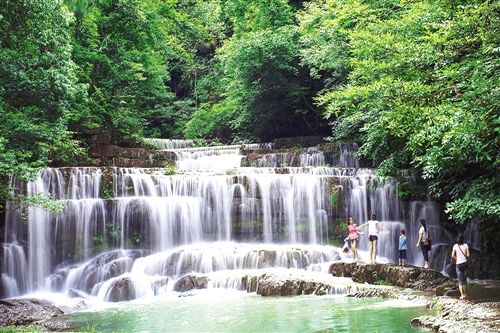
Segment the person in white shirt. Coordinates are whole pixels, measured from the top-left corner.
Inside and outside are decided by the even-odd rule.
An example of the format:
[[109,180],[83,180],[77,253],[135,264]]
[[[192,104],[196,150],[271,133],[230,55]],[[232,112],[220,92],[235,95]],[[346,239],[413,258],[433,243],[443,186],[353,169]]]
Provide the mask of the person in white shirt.
[[470,254],[468,245],[464,243],[464,238],[463,234],[459,234],[456,243],[453,247],[451,254],[452,258],[456,260],[456,270],[458,281],[459,289],[461,294],[460,299],[464,299],[467,298],[467,273],[468,265],[467,260]]
[[424,268],[429,268],[429,257],[428,252],[430,251],[429,240],[428,232],[425,219],[421,219],[420,221],[421,227],[419,230],[419,237],[417,242],[416,247],[420,247],[424,258]]
[[372,213],[371,219],[365,223],[359,226],[358,228],[362,228],[363,227],[368,226],[369,243],[370,259],[372,264],[376,263],[377,248],[377,244],[379,232],[381,229],[385,231],[385,233],[388,233],[389,231],[383,227],[383,226],[380,222],[376,220],[376,215]]

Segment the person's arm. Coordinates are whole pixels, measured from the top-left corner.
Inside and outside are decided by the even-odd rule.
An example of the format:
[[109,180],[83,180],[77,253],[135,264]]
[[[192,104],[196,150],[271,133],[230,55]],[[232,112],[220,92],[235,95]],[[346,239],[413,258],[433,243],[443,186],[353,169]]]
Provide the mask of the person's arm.
[[420,233],[419,232],[419,237],[417,241],[416,247],[419,247],[420,245],[421,239],[422,241],[422,235],[424,234]]
[[468,259],[470,255],[469,249],[468,245],[465,252],[465,255]]
[[359,225],[358,228],[362,228],[368,225],[368,223],[366,223]]
[[452,258],[456,260],[456,252],[455,247],[453,247],[451,255]]

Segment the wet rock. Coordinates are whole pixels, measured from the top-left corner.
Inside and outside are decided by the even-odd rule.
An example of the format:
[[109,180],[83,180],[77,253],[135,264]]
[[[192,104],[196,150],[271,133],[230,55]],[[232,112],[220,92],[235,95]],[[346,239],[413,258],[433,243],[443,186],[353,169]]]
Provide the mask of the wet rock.
[[255,276],[243,276],[242,279],[242,285],[244,289],[248,292],[256,292],[257,290],[258,283],[259,277],[254,275]]
[[46,330],[52,332],[66,332],[70,329],[75,329],[77,332],[76,327],[74,327],[68,315],[62,315],[37,323],[36,322],[36,326],[40,326],[42,327]]
[[454,288],[456,289],[451,289],[446,291],[444,294],[445,296],[454,297],[460,297],[460,292],[458,288]]
[[136,298],[135,288],[133,282],[127,277],[116,279],[110,287],[106,295],[106,301],[115,302],[127,301],[132,300]]
[[389,264],[367,264],[345,263],[334,263],[329,267],[329,272],[335,276],[340,276],[351,277],[355,282],[372,284],[381,282],[400,287],[413,289],[434,291],[435,288],[440,287],[445,289],[455,288],[455,282],[440,273],[428,269],[424,269],[411,266],[400,266]]
[[[51,320],[55,322],[54,318],[63,314],[62,310],[49,301],[34,299],[10,299],[6,300],[0,300],[0,326],[26,326],[31,325],[45,327],[44,322]],[[61,321],[57,324],[63,328],[67,328],[67,325]]]
[[[75,289],[81,290],[87,293],[91,292],[94,286],[111,278],[119,276],[127,272],[131,269],[133,263],[137,258],[142,257],[149,253],[149,251],[143,250],[117,250],[115,251],[105,252],[88,261],[83,268],[78,278],[72,286]],[[55,275],[68,273],[63,269],[55,273]]]
[[78,290],[71,288],[66,291],[66,295],[71,298],[88,298],[87,294],[84,293]]
[[282,280],[277,277],[279,276],[264,274],[259,281],[257,289],[257,294],[264,296],[284,296],[301,295],[300,282],[295,280],[290,279],[286,279]]
[[203,289],[207,288],[208,284],[208,277],[203,275],[201,275],[190,274],[182,277],[177,280],[174,285],[174,290],[179,292],[183,292],[188,291],[194,289]]
[[168,277],[162,277],[158,279],[154,281],[153,280],[152,287],[155,295],[157,295],[159,294],[161,289],[162,289],[168,285],[169,279]]
[[491,302],[474,304],[470,302],[447,297],[438,297],[431,303],[430,308],[439,310],[438,315],[427,315],[416,318],[411,321],[412,326],[420,326],[428,328],[438,332],[472,332],[491,333],[500,331],[500,302]]
[[265,273],[255,276],[244,276],[242,279],[242,287],[249,292],[255,292],[260,295],[265,296],[282,296],[305,295],[313,294],[318,295],[325,295],[330,293],[330,290],[334,287],[330,284],[325,282],[311,280],[306,277],[298,276],[288,276],[284,277],[280,275],[272,273]]
[[359,298],[372,297],[393,298],[398,298],[399,295],[393,290],[389,289],[385,289],[378,288],[374,289],[368,289],[359,291],[352,294],[346,295],[349,297]]
[[261,166],[270,167],[278,167],[282,168],[287,167],[300,167],[300,155],[306,150],[293,148],[294,149],[285,149],[266,151],[242,151],[245,155],[240,164],[244,167],[257,167]]

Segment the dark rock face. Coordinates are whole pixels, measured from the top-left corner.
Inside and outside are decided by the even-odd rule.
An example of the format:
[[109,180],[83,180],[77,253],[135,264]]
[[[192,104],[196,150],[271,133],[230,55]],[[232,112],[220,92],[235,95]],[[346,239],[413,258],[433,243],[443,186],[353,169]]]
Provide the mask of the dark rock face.
[[260,166],[261,161],[264,159],[271,159],[274,165],[266,165],[272,167],[296,167],[300,166],[300,156],[302,152],[302,149],[279,149],[281,150],[263,151],[253,151],[246,154],[242,161],[242,166],[247,167],[255,167]]
[[[54,305],[49,301],[33,299],[10,299],[8,300],[0,300],[0,326],[22,326],[33,325],[45,327],[44,323],[47,321],[55,322],[54,318],[63,314],[63,311]],[[64,328],[68,328],[70,324],[59,321],[58,326]]]
[[424,269],[411,266],[401,266],[386,264],[366,264],[344,263],[333,263],[330,267],[329,272],[335,276],[340,276],[351,277],[356,282],[374,284],[382,282],[395,286],[406,288],[411,288],[419,290],[434,290],[439,287],[438,293],[442,293],[445,291],[440,288],[455,288],[455,283],[451,280],[440,273],[428,269]]
[[430,307],[440,311],[436,316],[427,315],[416,318],[411,321],[412,326],[423,326],[438,332],[475,332],[488,333],[499,332],[500,328],[500,302],[489,302],[476,304],[447,297],[440,297],[432,303]]
[[281,138],[273,140],[276,149],[288,148],[303,147],[308,147],[315,146],[319,144],[323,141],[322,137],[316,136],[303,136],[299,137]]
[[189,274],[191,275],[186,275],[178,279],[174,285],[174,290],[179,292],[183,292],[188,291],[194,289],[203,289],[207,288],[208,282],[208,276]]
[[[167,163],[170,164],[175,164],[175,152],[167,151],[154,150],[141,147],[121,147],[112,144],[112,136],[108,133],[103,133],[101,134],[93,134],[87,137],[87,141],[89,144],[89,154],[92,159],[91,162],[94,165],[105,166],[128,167],[161,167]],[[130,143],[134,144],[138,143]]]

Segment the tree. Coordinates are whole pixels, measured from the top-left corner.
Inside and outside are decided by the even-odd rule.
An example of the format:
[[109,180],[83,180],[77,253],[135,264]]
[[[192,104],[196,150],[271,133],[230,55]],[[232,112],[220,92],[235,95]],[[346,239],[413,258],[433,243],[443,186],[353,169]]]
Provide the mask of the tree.
[[82,153],[77,141],[72,139],[72,133],[67,130],[67,123],[84,99],[84,86],[76,82],[75,65],[71,58],[72,51],[68,27],[71,17],[59,1],[45,1],[28,0],[24,1],[5,1],[0,8],[0,98],[0,177],[14,176],[25,180],[33,178],[39,168],[51,163],[66,163]]
[[336,73],[336,63],[319,66],[319,59],[341,54],[342,64],[347,63],[349,72],[346,83],[333,86],[317,98],[318,103],[325,108],[325,115],[332,121],[334,138],[338,140],[356,140],[362,143],[360,154],[370,159],[385,175],[395,175],[397,168],[409,168],[428,182],[431,194],[447,205],[449,217],[458,223],[472,220],[481,221],[484,227],[493,226],[500,216],[500,202],[497,171],[499,164],[498,75],[499,63],[496,48],[499,42],[497,33],[499,4],[490,1],[412,2],[394,1],[348,1],[345,7],[343,1],[323,1],[321,6],[329,12],[319,17],[319,23],[312,18],[318,10],[317,4],[309,6],[303,15],[302,30],[306,35],[302,39],[313,47],[322,40],[314,37],[315,31],[326,31],[329,40],[341,36],[343,52],[337,47],[324,51],[331,54],[324,56],[319,52],[303,55],[303,61],[312,65],[315,70]]

